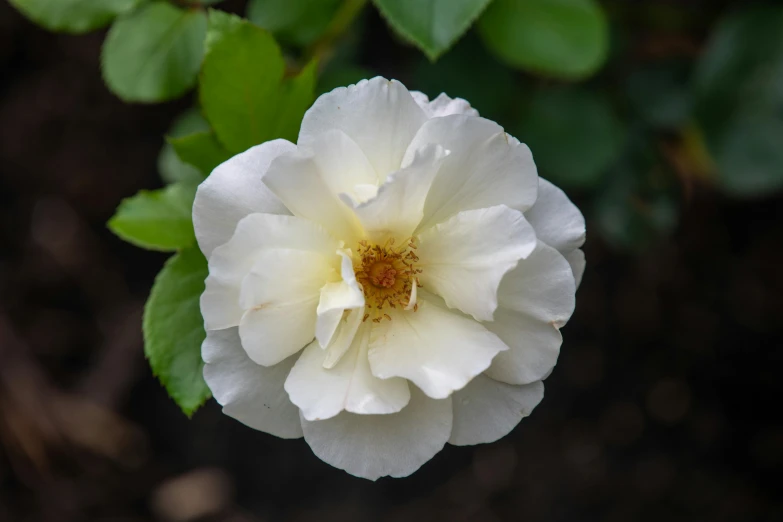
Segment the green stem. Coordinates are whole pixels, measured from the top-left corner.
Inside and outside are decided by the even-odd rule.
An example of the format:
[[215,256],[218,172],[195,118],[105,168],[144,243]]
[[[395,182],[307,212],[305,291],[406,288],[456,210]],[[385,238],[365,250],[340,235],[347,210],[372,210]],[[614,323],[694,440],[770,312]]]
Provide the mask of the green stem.
[[324,64],[331,58],[336,44],[351,25],[359,13],[367,2],[367,0],[345,0],[342,5],[335,14],[327,29],[320,39],[311,46],[307,53],[309,60],[316,59],[319,61],[319,67],[323,68]]

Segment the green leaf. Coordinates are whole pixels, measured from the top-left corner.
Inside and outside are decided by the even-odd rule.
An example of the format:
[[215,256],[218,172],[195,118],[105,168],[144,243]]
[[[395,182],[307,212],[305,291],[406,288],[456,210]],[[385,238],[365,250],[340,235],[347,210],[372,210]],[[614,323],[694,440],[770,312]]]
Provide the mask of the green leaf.
[[477,24],[486,45],[499,57],[512,66],[549,76],[567,79],[581,79],[593,73],[606,61],[608,50],[608,27],[604,13],[600,6],[592,0],[494,0]]
[[783,133],[783,40],[780,36],[783,32],[783,7],[763,7],[731,14],[719,23],[697,68],[694,79],[695,112],[707,145],[716,165],[718,182],[727,192],[742,196],[762,195],[783,189],[783,149],[781,137]]
[[302,47],[312,44],[326,31],[334,15],[342,3],[342,0],[251,0],[248,5],[247,12],[247,17],[250,21],[274,34],[280,41]]
[[166,389],[170,396],[189,417],[211,396],[202,374],[204,365],[200,351],[205,334],[199,303],[200,296],[205,288],[204,281],[208,274],[207,261],[197,247],[184,250],[170,258],[156,279],[145,308],[143,323],[145,353],[154,373]]
[[281,138],[296,142],[304,114],[313,103],[316,83],[317,64],[315,60],[308,63],[297,76],[283,81],[278,88],[278,99],[270,124],[271,130],[266,140],[277,138]]
[[382,14],[394,29],[421,49],[433,61],[451,47],[467,30],[487,6],[490,0],[373,0]]
[[607,99],[591,91],[576,87],[560,87],[555,89],[541,90],[532,96],[527,112],[523,114],[518,129],[517,137],[529,146],[541,174],[556,184],[574,188],[587,188],[596,185],[607,172],[608,168],[619,155],[623,144],[623,129]]
[[232,153],[242,152],[255,145],[277,138],[295,140],[304,112],[312,102],[315,83],[315,64],[311,63],[295,78],[283,81],[285,64],[277,44],[268,32],[236,16],[217,11],[210,11],[207,49],[200,81],[200,98],[204,113],[214,129],[219,141]]
[[196,184],[178,183],[156,191],[141,191],[134,196],[123,200],[116,213],[108,223],[109,228],[119,237],[140,247],[153,250],[172,251],[191,246],[196,242],[192,222],[192,206],[196,190]]
[[616,248],[637,251],[645,249],[673,231],[679,220],[681,195],[677,179],[674,174],[664,167],[659,157],[652,147],[653,138],[640,132],[632,132],[621,158],[611,170],[605,181],[597,191],[590,217],[597,230],[605,240]]
[[146,0],[9,0],[11,4],[32,21],[52,31],[72,33],[76,34],[88,32],[108,25],[116,16],[130,11]]
[[318,80],[316,90],[319,95],[324,93],[329,92],[338,87],[355,84],[364,79],[372,78],[376,75],[367,69],[358,66],[350,65],[344,65],[346,66],[330,67],[323,72]]
[[668,129],[675,129],[681,127],[691,116],[691,94],[687,82],[690,71],[690,65],[681,61],[668,61],[660,63],[647,65],[631,72],[628,77],[627,84],[627,93],[633,108],[644,121],[657,128]]
[[520,97],[520,87],[514,71],[504,66],[487,53],[474,34],[468,34],[448,53],[434,63],[422,57],[414,69],[412,87],[425,93],[432,99],[443,93],[453,97],[460,97],[466,100],[485,117],[495,121],[505,127],[515,121],[510,110]]
[[104,80],[112,92],[127,102],[160,102],[178,97],[194,86],[203,55],[207,23],[205,14],[198,10],[184,10],[162,2],[155,2],[117,20],[108,33],[101,57]]
[[202,176],[207,175],[217,166],[231,157],[231,155],[220,143],[213,132],[209,131],[204,131],[177,138],[169,138],[168,143],[172,145],[179,159],[185,163],[196,168]]
[[158,157],[158,168],[162,179],[167,183],[173,183],[182,181],[194,183],[200,183],[204,178],[204,173],[195,167],[181,160],[168,140],[183,137],[191,134],[210,130],[209,125],[197,108],[191,108],[179,116],[173,123],[166,135],[167,139]]

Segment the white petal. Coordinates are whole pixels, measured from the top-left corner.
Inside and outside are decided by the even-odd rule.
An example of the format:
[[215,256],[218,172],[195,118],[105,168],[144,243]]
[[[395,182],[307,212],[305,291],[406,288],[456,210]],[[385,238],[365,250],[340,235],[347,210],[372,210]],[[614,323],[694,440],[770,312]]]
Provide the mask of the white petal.
[[483,323],[486,328],[497,335],[510,349],[498,354],[485,374],[492,378],[509,384],[522,385],[544,379],[556,364],[562,342],[562,336],[557,328],[551,324],[504,308],[496,310],[494,322]]
[[302,419],[302,426],[305,439],[315,454],[326,463],[346,471],[352,475],[372,480],[385,476],[402,477],[412,474],[441,450],[450,436],[452,425],[451,399],[435,400],[428,398],[416,388],[411,388],[409,404],[399,413],[387,415],[360,415],[344,412],[328,420],[312,422]]
[[253,428],[284,438],[298,438],[302,436],[302,432],[298,409],[290,401],[283,388],[285,380],[296,359],[292,357],[272,367],[259,366],[249,359],[241,345],[236,327],[224,330],[208,331],[202,346],[202,356],[205,362],[204,377],[216,401],[223,406],[224,413]]
[[244,309],[272,307],[288,303],[317,299],[324,284],[337,279],[332,260],[320,253],[289,249],[264,249],[255,255],[254,264],[240,285],[240,306]]
[[314,338],[318,299],[317,295],[310,300],[286,303],[251,309],[245,312],[240,321],[239,332],[243,347],[253,361],[264,366],[271,366],[298,352]]
[[407,89],[399,82],[377,77],[370,80],[364,80],[354,85],[338,88],[319,97],[305,115],[303,119],[298,140],[299,146],[307,146],[319,135],[333,129],[341,130],[357,143],[378,175],[382,177],[399,169],[408,144],[426,119],[426,115],[413,99]]
[[455,445],[470,445],[493,442],[507,435],[523,418],[528,416],[543,398],[544,388],[542,381],[523,386],[514,386],[498,382],[483,375],[475,378],[464,388],[456,393],[452,398],[453,410],[453,428],[449,443]]
[[558,330],[570,317],[574,307],[575,284],[570,266],[558,251],[539,241],[535,251],[504,278],[499,289],[500,305],[496,312],[494,321],[483,324],[509,346],[509,351],[498,354],[485,374],[495,379],[514,385],[527,384],[545,378],[556,364],[562,339]]
[[412,381],[430,397],[438,399],[447,397],[455,390],[462,388],[474,377],[488,368],[494,356],[507,348],[500,339],[476,321],[438,306],[430,300],[420,298],[418,311],[389,310],[392,321],[385,320],[373,327],[370,343],[369,359],[373,374],[380,378],[403,377]]
[[525,212],[525,216],[534,228],[539,239],[564,254],[582,246],[585,240],[585,220],[578,208],[570,201],[563,191],[543,178],[539,178],[538,197],[533,207]]
[[340,323],[344,316],[344,309],[338,308],[332,308],[325,310],[320,310],[320,303],[327,301],[334,296],[338,299],[345,297],[346,292],[343,292],[344,287],[343,283],[329,283],[322,288],[319,306],[316,310],[317,314],[315,332],[315,337],[318,343],[321,348],[326,348],[331,341],[337,330]]
[[265,249],[287,249],[316,252],[332,256],[340,244],[317,224],[290,216],[263,214],[252,214],[242,219],[237,225],[235,233],[228,242],[214,250],[209,261],[209,275],[206,281],[206,288],[200,302],[206,329],[221,329],[239,325],[240,320],[244,311],[240,305],[240,290],[241,282],[251,269],[259,252]]
[[208,260],[213,250],[230,239],[239,221],[246,216],[253,213],[290,214],[283,204],[266,186],[262,181],[271,162],[279,155],[296,149],[296,146],[287,141],[279,139],[261,144],[233,157],[217,167],[199,187],[193,205],[193,220],[195,233],[200,247]]
[[451,98],[444,93],[442,93],[433,100],[431,102],[425,94],[418,91],[411,91],[411,94],[416,102],[424,111],[428,118],[441,117],[456,114],[464,114],[474,116],[479,116],[478,111],[472,108],[466,100],[459,98]]
[[564,255],[570,265],[575,279],[576,289],[580,286],[586,263],[584,252],[580,249],[575,249]]
[[404,161],[410,160],[417,150],[429,144],[438,144],[451,152],[432,184],[425,206],[421,229],[427,228],[444,221],[460,211],[490,207],[503,204],[520,211],[526,211],[535,202],[537,190],[537,171],[530,152],[526,145],[509,136],[495,123],[482,118],[464,115],[452,115],[427,121],[421,128],[409,146]]
[[570,265],[557,250],[539,241],[536,248],[530,256],[520,261],[515,269],[506,274],[498,290],[499,307],[523,313],[533,318],[549,323],[556,327],[561,327],[567,322],[573,312],[575,304],[575,281]]
[[200,298],[200,307],[206,330],[218,330],[238,326],[244,311],[240,304],[240,293],[241,277],[226,278],[222,273],[218,272],[214,274],[210,273],[205,282],[205,289]]
[[419,277],[423,286],[441,296],[449,307],[456,308],[472,316],[478,320],[491,321],[498,304],[498,287],[504,275],[516,266],[519,259],[529,256],[536,246],[536,238],[532,227],[526,221],[522,213],[505,206],[487,208],[461,212],[446,221],[420,233],[417,253],[420,259],[417,265],[423,271]]
[[323,366],[328,369],[333,368],[341,359],[350,347],[357,332],[363,321],[365,310],[361,308],[357,308],[350,311],[346,311],[342,316],[335,334],[326,348],[326,356],[323,362]]
[[321,288],[319,304],[317,309],[316,338],[322,348],[327,347],[336,331],[345,310],[351,309],[364,308],[365,302],[363,293],[355,277],[350,250],[341,250],[337,252],[342,257],[341,264],[342,282],[328,283]]
[[[424,204],[432,182],[448,152],[436,145],[431,145],[422,149],[415,154],[410,165],[390,175],[386,181],[379,189],[375,197],[359,205],[355,205],[354,210],[369,237],[381,242],[388,236],[403,240],[409,238],[422,219]],[[344,198],[347,204],[352,204]]]
[[[377,196],[380,187],[376,184],[358,184],[353,187],[351,192],[347,193],[350,199],[352,208]],[[341,199],[346,200],[341,195]]]
[[326,182],[311,153],[296,151],[279,156],[270,166],[264,182],[275,195],[283,202],[293,215],[321,224],[337,238],[352,243],[360,233],[358,221],[349,207],[344,204]]
[[332,129],[318,136],[307,144],[306,149],[312,153],[312,158],[318,169],[325,184],[333,194],[349,193],[360,200],[366,195],[366,187],[376,187],[382,179],[375,171],[367,158],[359,147],[350,137],[340,130]]
[[303,352],[292,369],[285,383],[285,388],[292,402],[299,407],[304,418],[311,421],[329,419],[344,410],[360,414],[388,414],[398,412],[408,403],[410,396],[407,380],[398,378],[382,380],[372,375],[367,358],[367,354],[371,323],[364,323],[358,330],[349,349],[338,363],[331,369],[324,368],[325,353],[316,342],[311,343]]

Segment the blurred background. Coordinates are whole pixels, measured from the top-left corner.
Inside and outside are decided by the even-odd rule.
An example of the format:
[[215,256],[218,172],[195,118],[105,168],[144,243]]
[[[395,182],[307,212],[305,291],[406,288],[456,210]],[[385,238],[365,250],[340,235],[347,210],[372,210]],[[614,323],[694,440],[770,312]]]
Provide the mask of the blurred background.
[[[546,383],[545,400],[507,437],[491,445],[446,448],[410,478],[367,482],[317,460],[303,440],[286,441],[241,426],[210,401],[189,420],[167,396],[144,360],[140,315],[154,278],[167,256],[122,243],[105,226],[121,199],[143,189],[160,187],[172,160],[162,140],[176,118],[194,104],[194,94],[159,105],[125,104],[108,90],[101,79],[100,51],[106,30],[77,36],[50,33],[32,24],[3,0],[0,4],[0,522],[41,522],[425,520],[530,521],[783,521],[783,500],[777,479],[783,470],[783,379],[783,11],[770,2],[720,1],[602,1],[609,24],[607,56],[594,71],[563,75],[520,67],[493,49],[489,13],[434,64],[394,32],[375,9],[363,8],[330,50],[317,88],[322,92],[379,73],[433,96],[443,91],[463,98],[530,146],[542,174],[563,187],[588,217],[587,268],[557,367]],[[316,38],[270,18],[258,0],[247,16],[276,34],[293,61]],[[247,2],[228,0],[218,7],[244,15]]]

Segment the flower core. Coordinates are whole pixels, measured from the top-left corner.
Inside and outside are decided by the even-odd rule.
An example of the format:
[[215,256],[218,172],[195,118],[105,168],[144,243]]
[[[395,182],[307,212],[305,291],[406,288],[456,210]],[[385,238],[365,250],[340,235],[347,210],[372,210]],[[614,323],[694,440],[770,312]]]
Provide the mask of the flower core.
[[419,257],[414,252],[416,248],[413,238],[409,238],[399,246],[395,246],[395,238],[390,238],[382,245],[370,243],[364,240],[359,242],[357,250],[358,258],[355,264],[356,279],[361,284],[365,296],[367,312],[364,317],[364,321],[371,317],[374,322],[378,323],[391,317],[382,311],[387,307],[394,308],[398,307],[417,310],[418,306],[415,302],[414,284],[420,287],[417,275],[422,271],[414,266]]

